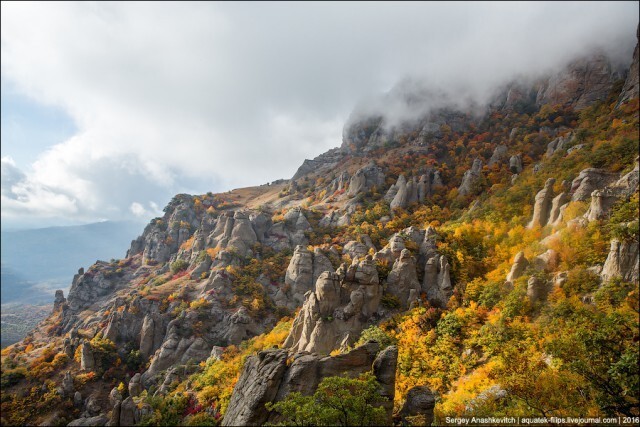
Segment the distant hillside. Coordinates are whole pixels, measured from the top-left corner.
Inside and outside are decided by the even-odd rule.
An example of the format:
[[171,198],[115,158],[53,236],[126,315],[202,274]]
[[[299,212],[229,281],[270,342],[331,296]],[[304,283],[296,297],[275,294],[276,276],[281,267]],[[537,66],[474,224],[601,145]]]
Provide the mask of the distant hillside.
[[134,222],[103,222],[78,226],[56,227],[15,231],[1,231],[1,300],[3,304],[14,302],[34,303],[52,302],[54,289],[68,288],[74,275],[80,267],[87,267],[99,259],[107,260],[124,257],[131,242],[139,233],[140,225]]

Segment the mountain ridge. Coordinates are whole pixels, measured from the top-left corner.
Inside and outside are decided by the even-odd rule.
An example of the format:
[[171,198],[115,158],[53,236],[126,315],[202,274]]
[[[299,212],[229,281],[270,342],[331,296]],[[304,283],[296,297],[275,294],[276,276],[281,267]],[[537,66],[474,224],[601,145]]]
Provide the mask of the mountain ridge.
[[[37,367],[32,378],[45,379],[57,403],[70,402],[80,423],[123,425],[166,422],[171,415],[189,423],[197,416],[217,423],[231,401],[234,406],[222,424],[264,423],[270,416],[264,404],[286,400],[291,391],[315,392],[303,384],[316,384],[353,366],[353,375],[372,369],[403,422],[413,415],[433,419],[434,404],[427,405],[417,412],[408,406],[408,396],[437,394],[445,400],[436,405],[436,415],[453,414],[462,373],[443,368],[440,374],[425,368],[412,377],[411,350],[429,352],[407,338],[403,328],[411,329],[477,376],[490,365],[502,383],[488,382],[506,399],[479,397],[491,387],[475,390],[469,408],[500,406],[535,413],[535,407],[515,403],[523,394],[498,356],[485,364],[500,349],[481,340],[466,348],[447,348],[453,340],[462,346],[466,331],[482,336],[473,323],[499,328],[490,320],[508,312],[545,321],[539,310],[554,305],[581,274],[604,290],[615,276],[637,286],[637,224],[629,214],[637,197],[637,74],[619,80],[603,56],[574,62],[539,86],[506,88],[481,116],[450,109],[431,110],[417,121],[388,127],[380,116],[350,121],[345,126],[342,145],[303,163],[291,179],[219,194],[176,195],[164,210],[165,216],[152,220],[131,244],[125,259],[99,262],[75,275],[67,298],[57,293],[53,314],[22,342],[3,351],[3,362]],[[260,341],[283,347],[239,360],[239,347]],[[240,380],[235,390],[216,373],[232,360]],[[620,414],[638,407],[637,401],[625,401],[616,394],[607,400]],[[571,235],[581,236],[594,247],[573,254]],[[29,417],[69,422],[64,414],[42,411]],[[378,342],[393,338],[397,347],[375,348],[365,340],[373,334]],[[77,372],[74,380],[68,372],[61,382],[50,375],[64,368]],[[388,421],[392,419],[393,405],[381,404]],[[17,378],[10,387],[23,387],[29,379]],[[597,290],[575,294],[599,299]],[[393,366],[394,380],[379,365]],[[13,420],[24,420],[7,404]],[[385,362],[376,362],[379,350],[385,352]],[[563,357],[561,342],[557,342],[556,357]],[[518,344],[506,340],[504,353]],[[599,235],[598,223],[612,229]],[[308,366],[330,366],[324,373]],[[284,342],[279,325],[287,324]],[[164,403],[182,408],[174,413]],[[632,64],[639,60],[636,47]]]

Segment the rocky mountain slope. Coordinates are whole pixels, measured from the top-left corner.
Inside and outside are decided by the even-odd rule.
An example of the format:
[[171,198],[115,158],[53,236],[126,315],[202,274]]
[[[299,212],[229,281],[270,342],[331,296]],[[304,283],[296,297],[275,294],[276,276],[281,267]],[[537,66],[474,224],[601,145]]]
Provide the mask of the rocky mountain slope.
[[76,273],[67,297],[57,292],[52,314],[22,341],[2,351],[2,421],[7,424],[39,423],[61,425],[233,425],[294,422],[296,417],[329,424],[352,423],[351,411],[342,418],[332,409],[329,390],[338,382],[373,398],[357,403],[367,423],[428,423],[459,415],[638,415],[638,159],[638,49],[624,79],[601,54],[579,59],[555,74],[532,84],[510,82],[481,113],[448,105],[431,110],[418,119],[391,125],[384,116],[353,115],[345,127],[341,146],[302,164],[292,179],[222,194],[177,195],[131,244],[125,259],[97,263]]

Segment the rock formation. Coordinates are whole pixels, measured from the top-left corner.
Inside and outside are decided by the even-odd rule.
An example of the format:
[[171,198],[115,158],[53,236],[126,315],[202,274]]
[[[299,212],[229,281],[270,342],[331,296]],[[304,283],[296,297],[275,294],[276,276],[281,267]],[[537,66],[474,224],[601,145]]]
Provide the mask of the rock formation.
[[379,353],[379,345],[375,342],[369,342],[346,353],[331,357],[324,357],[306,352],[294,353],[292,362],[288,365],[287,360],[289,353],[285,350],[269,350],[260,352],[256,355],[248,358],[231,397],[228,409],[222,422],[222,426],[243,425],[261,425],[267,422],[278,422],[278,414],[268,412],[264,406],[266,402],[278,402],[294,391],[305,395],[312,395],[323,378],[334,376],[346,376],[355,377],[362,373],[372,371],[380,384],[380,395],[388,400],[383,404],[390,424],[395,384],[395,372],[397,356],[397,347],[391,346]]
[[416,271],[416,263],[415,259],[407,249],[403,249],[399,258],[394,262],[393,267],[387,278],[387,291],[391,294],[398,298],[403,309],[409,308],[410,302],[409,297],[412,289],[415,294],[419,294],[421,290]]
[[467,170],[464,175],[462,179],[462,183],[458,189],[458,193],[463,196],[477,193],[479,189],[478,186],[482,179],[482,159],[476,158],[473,163],[471,169]]
[[567,204],[570,200],[569,194],[565,192],[562,192],[553,198],[548,221],[549,224],[556,225],[561,222],[563,217],[562,213]]
[[[633,55],[632,60],[625,83],[621,92],[617,106],[618,108],[623,103],[639,96],[640,90],[639,78],[640,70],[639,61],[640,63],[638,42],[636,45]],[[640,37],[640,25],[637,30],[637,38]]]
[[380,189],[384,184],[385,175],[381,168],[376,165],[373,161],[372,161],[357,171],[352,177],[349,184],[349,188],[346,194],[350,197],[353,197],[372,188],[374,186]]
[[434,418],[435,396],[429,388],[425,386],[417,386],[410,389],[407,394],[406,399],[399,413],[403,423],[409,423],[408,417],[420,417],[420,424],[428,426],[432,424]]
[[545,281],[535,276],[531,276],[528,281],[527,286],[527,296],[532,304],[542,300],[546,298],[549,290],[548,285]]
[[86,341],[82,342],[81,355],[81,369],[89,371],[93,370],[95,366],[94,355],[90,343]]
[[525,253],[521,251],[515,256],[513,265],[512,265],[511,269],[506,278],[507,281],[512,282],[523,275],[524,272],[529,265],[529,263],[524,254]]
[[64,297],[64,292],[61,290],[56,290],[53,311],[57,312],[63,309],[64,304],[66,303],[66,299]]
[[604,55],[594,55],[594,56],[573,61],[562,71],[555,74],[540,88],[536,100],[537,105],[547,104],[554,105],[559,104],[572,107],[577,110],[587,107],[597,100],[605,100],[614,82],[614,73],[608,60]]
[[498,164],[502,162],[507,156],[508,150],[507,146],[503,144],[499,144],[501,145],[496,146],[488,163],[488,166],[491,167],[496,164]]
[[453,293],[453,287],[451,281],[449,272],[450,268],[447,258],[442,255],[435,255],[426,261],[424,272],[424,277],[422,287],[422,291],[425,293],[430,304],[437,307],[445,307]]
[[603,188],[594,190],[591,194],[591,203],[589,209],[585,215],[585,217],[588,221],[592,221],[606,218],[610,212],[615,203],[621,200],[628,201],[631,196],[638,190],[639,180],[639,173],[638,160],[636,157],[636,164],[634,169],[609,186]]
[[533,213],[533,217],[527,228],[532,228],[536,226],[544,227],[548,223],[552,206],[553,196],[553,186],[555,182],[555,178],[549,178],[546,182],[544,188],[535,196],[535,200]]
[[315,282],[322,272],[327,271],[333,271],[333,267],[329,259],[316,248],[313,253],[308,250],[303,245],[297,245],[285,275],[285,285],[290,286],[291,297],[294,301],[294,305],[298,306],[304,302],[306,292],[312,289]]
[[309,291],[306,295],[306,299],[302,308],[295,319],[290,333],[285,341],[284,346],[292,351],[305,351],[326,354],[337,348],[353,344],[359,335],[368,318],[377,312],[382,292],[375,265],[371,257],[367,256],[364,260],[354,260],[349,269],[340,268],[337,273],[323,272],[316,282],[314,291]]
[[639,249],[638,240],[633,240],[621,241],[613,239],[610,246],[610,250],[602,270],[601,277],[605,282],[615,277],[620,277],[623,281],[637,283],[639,279]]
[[588,200],[594,190],[601,189],[615,181],[617,177],[616,174],[609,173],[603,170],[594,168],[589,168],[581,171],[578,176],[572,181],[571,185],[572,201],[583,201]]
[[517,154],[510,157],[509,162],[509,168],[512,173],[517,174],[521,173],[523,169],[522,161],[522,157],[521,154]]
[[565,136],[558,137],[548,143],[546,153],[545,155],[548,157],[552,156],[555,152],[562,149],[566,149],[567,146],[574,141],[575,137],[571,132]]

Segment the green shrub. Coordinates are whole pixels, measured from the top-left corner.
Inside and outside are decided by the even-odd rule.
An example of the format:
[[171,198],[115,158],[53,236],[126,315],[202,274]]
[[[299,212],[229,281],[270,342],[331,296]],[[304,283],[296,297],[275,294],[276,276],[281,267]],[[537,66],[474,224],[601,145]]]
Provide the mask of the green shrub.
[[181,259],[177,260],[171,264],[171,272],[174,274],[178,273],[187,269],[189,264],[185,261]]

